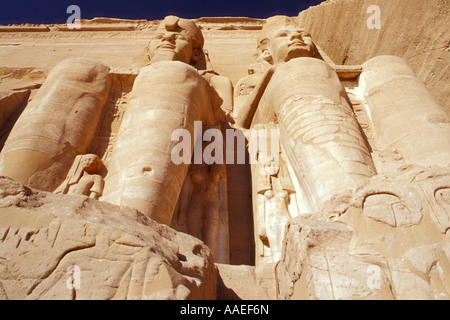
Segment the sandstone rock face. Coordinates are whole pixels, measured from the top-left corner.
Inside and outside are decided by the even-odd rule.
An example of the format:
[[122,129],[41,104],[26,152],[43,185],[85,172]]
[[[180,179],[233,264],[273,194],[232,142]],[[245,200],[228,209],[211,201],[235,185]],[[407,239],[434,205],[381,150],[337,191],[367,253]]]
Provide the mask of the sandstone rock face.
[[0,205],[0,299],[168,299],[211,299],[215,297],[215,267],[208,248],[200,241],[192,237],[151,221],[136,210],[118,207],[81,196],[59,195],[33,190],[15,181],[2,177],[0,181],[1,198]]
[[[434,0],[425,2],[418,0],[401,0],[397,1],[381,0],[329,0],[301,12],[299,18],[303,26],[311,33],[318,44],[336,64],[359,65],[371,58],[381,55],[395,55],[404,58],[438,101],[444,108],[446,112],[450,115],[449,89],[450,77],[448,72],[450,57],[448,33],[450,26],[449,18],[450,8],[448,1],[444,0]],[[369,6],[378,6],[380,10],[381,24],[380,29],[369,29],[366,22],[374,12],[369,10]]]
[[[111,79],[108,66],[89,59],[76,58],[66,60],[55,68],[46,80],[45,84],[23,112],[11,131],[3,149],[0,161],[3,174],[23,183],[42,190],[53,191],[64,179],[74,159],[74,155],[85,153],[91,143],[95,133],[98,121],[103,111],[111,83]],[[31,163],[30,158],[35,159]]]
[[428,168],[410,168],[401,175],[395,176],[377,176],[358,191],[349,208],[340,218],[333,221],[319,221],[306,217],[292,220],[287,228],[284,247],[283,256],[276,270],[279,287],[279,297],[283,299],[394,299],[404,300],[413,299],[449,299],[449,263],[450,255],[448,214],[442,206],[442,196],[448,189],[450,178],[448,169]]
[[20,106],[26,104],[27,99],[30,92],[29,90],[23,90],[17,91],[5,90],[0,92],[0,127],[3,127],[6,123],[12,116],[17,110]]
[[[170,15],[159,21],[99,18],[82,21],[80,30],[70,30],[64,25],[0,27],[0,293],[0,299],[428,299],[450,299],[450,120],[448,108],[448,45],[446,41],[448,4],[441,0],[432,0],[434,7],[425,13],[422,1],[327,1],[294,17],[278,16],[260,19],[222,17],[190,20]],[[373,29],[367,25],[369,5],[381,9],[381,27]]]
[[[388,55],[375,57],[366,61],[360,68],[347,68],[330,64],[324,52],[312,50],[311,34],[302,28],[302,21],[282,16],[268,18],[261,32],[257,48],[259,69],[238,81],[235,102],[238,124],[249,130],[271,127],[279,129],[281,155],[264,150],[259,138],[255,154],[263,163],[252,167],[257,275],[262,279],[270,265],[274,262],[277,287],[276,298],[281,299],[449,299],[448,276],[448,199],[446,195],[449,183],[449,120],[443,109],[431,96],[421,81],[402,58]],[[270,232],[284,233],[280,225],[286,225],[281,246]],[[288,180],[282,169],[283,161],[287,168]]]

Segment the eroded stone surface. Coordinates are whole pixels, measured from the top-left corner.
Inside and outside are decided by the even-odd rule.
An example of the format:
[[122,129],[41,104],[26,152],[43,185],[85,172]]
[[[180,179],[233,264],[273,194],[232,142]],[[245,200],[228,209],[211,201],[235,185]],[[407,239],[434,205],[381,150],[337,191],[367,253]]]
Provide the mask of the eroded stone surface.
[[450,181],[450,170],[437,168],[423,169],[416,168],[400,176],[390,177],[375,177],[357,192],[349,209],[334,221],[321,221],[298,218],[290,223],[286,232],[283,256],[277,268],[280,299],[397,299],[402,300],[413,299],[449,299],[449,237],[446,217],[438,216],[442,211],[436,210],[437,201],[428,196],[436,193],[436,185],[447,185]]
[[57,195],[33,190],[9,179],[3,177],[0,181],[1,190],[0,211],[0,259],[1,263],[0,282],[0,294],[3,299],[210,299],[215,297],[215,268],[209,250],[201,241],[150,220],[136,210],[118,207],[83,196]]

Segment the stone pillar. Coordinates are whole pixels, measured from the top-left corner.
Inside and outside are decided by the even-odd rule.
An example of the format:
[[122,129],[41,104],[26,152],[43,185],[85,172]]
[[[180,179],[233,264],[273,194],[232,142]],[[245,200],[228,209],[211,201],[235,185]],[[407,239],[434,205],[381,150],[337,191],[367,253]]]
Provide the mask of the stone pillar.
[[174,148],[180,141],[171,141],[172,133],[177,129],[186,129],[191,138],[191,153],[194,146],[194,121],[201,120],[211,124],[214,115],[211,101],[210,88],[206,80],[200,76],[196,69],[184,63],[176,61],[161,61],[142,69],[136,79],[131,94],[131,98],[120,127],[115,147],[109,165],[109,172],[105,179],[104,200],[112,203],[137,209],[157,222],[169,225],[188,169],[190,164],[176,164],[172,161],[171,153]]
[[93,138],[108,95],[111,83],[109,67],[99,62],[82,58],[76,58],[63,61],[54,68],[34,98],[25,109],[13,128],[7,140],[0,156],[0,174],[11,178],[37,189],[48,191],[54,191],[63,181],[73,162],[76,155],[85,153]]
[[447,166],[450,162],[450,121],[449,117],[428,91],[423,83],[409,67],[404,59],[394,56],[379,56],[369,60],[362,65],[363,70],[360,79],[360,85],[369,107],[371,119],[379,142],[382,147],[396,149],[405,159],[409,164]]
[[313,208],[325,214],[334,214],[333,212],[340,203],[344,204],[348,201],[354,189],[366,183],[370,177],[376,173],[367,143],[363,136],[361,129],[351,108],[348,103],[345,91],[335,71],[330,68],[327,63],[319,59],[302,57],[293,59],[277,68],[270,82],[262,99],[262,103],[270,103],[273,107],[279,122],[281,142],[297,178],[309,198]]

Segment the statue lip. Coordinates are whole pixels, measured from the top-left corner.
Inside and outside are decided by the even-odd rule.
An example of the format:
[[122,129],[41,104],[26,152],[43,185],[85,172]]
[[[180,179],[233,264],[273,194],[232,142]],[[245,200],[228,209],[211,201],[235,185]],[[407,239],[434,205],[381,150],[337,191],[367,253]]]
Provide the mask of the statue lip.
[[306,45],[306,43],[302,41],[298,40],[293,40],[295,41],[291,41],[289,44],[289,46],[298,45]]
[[157,49],[175,49],[176,47],[175,45],[168,43],[163,43],[159,45],[158,44]]

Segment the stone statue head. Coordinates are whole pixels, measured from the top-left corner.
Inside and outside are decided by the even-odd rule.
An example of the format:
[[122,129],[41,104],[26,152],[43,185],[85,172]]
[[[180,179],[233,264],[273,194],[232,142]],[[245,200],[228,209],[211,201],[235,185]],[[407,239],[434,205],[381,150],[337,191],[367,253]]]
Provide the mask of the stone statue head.
[[154,36],[150,42],[148,49],[149,57],[151,62],[164,61],[180,61],[189,64],[195,64],[202,55],[202,50],[204,42],[204,39],[201,31],[194,22],[174,16],[167,16],[160,24]]
[[276,65],[280,63],[286,62],[294,58],[301,57],[318,57],[318,51],[309,33],[302,28],[300,26],[296,18],[284,16],[276,16],[268,18],[259,35],[258,40],[258,50],[262,58],[268,62]]
[[98,173],[101,167],[102,163],[100,159],[97,155],[93,154],[86,154],[81,157],[79,167],[86,172],[91,174]]

